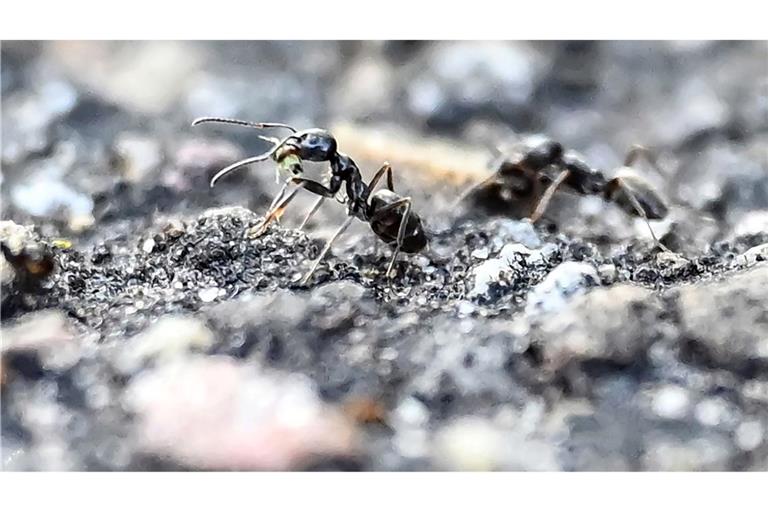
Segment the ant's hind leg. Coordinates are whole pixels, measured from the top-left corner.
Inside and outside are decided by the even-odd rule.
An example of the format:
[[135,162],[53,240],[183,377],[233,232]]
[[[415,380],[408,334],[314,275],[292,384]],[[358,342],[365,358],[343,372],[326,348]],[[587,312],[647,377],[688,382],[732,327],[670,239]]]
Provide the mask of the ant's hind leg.
[[300,284],[304,286],[307,284],[310,278],[314,273],[321,262],[325,257],[329,251],[332,245],[336,240],[349,226],[354,218],[355,217],[350,216],[339,228],[329,240],[312,266],[309,272],[305,275]]
[[531,215],[530,219],[531,223],[535,223],[543,216],[554,194],[559,187],[565,180],[570,175],[570,171],[566,170],[563,170],[547,189],[540,199]]
[[408,221],[410,219],[412,199],[409,196],[398,200],[383,207],[373,215],[372,220],[375,220],[392,210],[402,205],[405,205],[405,210],[400,221],[396,242],[386,273],[387,277],[391,277],[391,272],[402,245],[404,239]]
[[390,191],[394,191],[393,181],[393,177],[391,165],[386,161],[381,167],[375,174],[369,183],[368,186],[369,191],[373,191],[374,188],[378,183],[385,172],[386,172],[387,176],[387,186]]

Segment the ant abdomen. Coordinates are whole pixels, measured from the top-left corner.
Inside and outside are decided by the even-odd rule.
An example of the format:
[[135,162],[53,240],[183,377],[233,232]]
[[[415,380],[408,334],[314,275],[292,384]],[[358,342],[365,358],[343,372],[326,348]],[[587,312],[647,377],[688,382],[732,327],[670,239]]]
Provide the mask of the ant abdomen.
[[380,189],[370,197],[370,205],[368,214],[371,219],[370,224],[373,231],[381,240],[390,245],[397,243],[401,224],[404,218],[404,235],[401,240],[400,251],[408,253],[417,253],[426,247],[428,239],[420,218],[416,213],[410,212],[410,204],[408,198],[404,198],[398,194],[386,189]]

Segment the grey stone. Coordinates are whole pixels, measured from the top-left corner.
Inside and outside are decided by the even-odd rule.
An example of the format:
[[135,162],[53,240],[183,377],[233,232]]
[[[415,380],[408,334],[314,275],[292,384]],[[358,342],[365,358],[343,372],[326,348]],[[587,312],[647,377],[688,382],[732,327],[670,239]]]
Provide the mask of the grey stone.
[[635,286],[623,284],[604,289],[597,289],[570,302],[567,307],[558,314],[544,317],[532,332],[532,336],[540,341],[546,366],[554,370],[560,369],[572,361],[580,361],[592,359],[602,359],[621,364],[629,364],[644,355],[646,350],[657,338],[657,318],[663,310],[661,302],[648,290]]
[[680,291],[679,303],[682,329],[685,336],[697,344],[714,364],[730,367],[740,367],[751,362],[765,362],[768,358],[768,318],[765,313],[768,309],[768,265],[761,264],[747,271],[732,274],[730,278],[721,282],[705,283],[683,287]]

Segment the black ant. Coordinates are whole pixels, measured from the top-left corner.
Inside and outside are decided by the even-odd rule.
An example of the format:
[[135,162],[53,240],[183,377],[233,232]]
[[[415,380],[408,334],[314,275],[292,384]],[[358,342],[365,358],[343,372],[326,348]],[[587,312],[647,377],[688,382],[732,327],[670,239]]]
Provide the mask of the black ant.
[[577,154],[565,151],[561,143],[544,138],[536,137],[523,141],[523,151],[511,155],[503,155],[496,166],[496,172],[487,179],[469,189],[460,197],[459,202],[473,195],[475,203],[493,209],[512,204],[516,208],[515,215],[522,217],[527,216],[534,224],[543,216],[555,192],[561,187],[580,195],[597,195],[617,205],[628,214],[642,218],[646,222],[655,243],[664,250],[668,250],[657,238],[648,220],[658,220],[667,217],[668,208],[658,192],[645,180],[633,172],[633,166],[641,156],[646,158],[657,171],[663,174],[651,152],[642,146],[633,146],[626,156],[623,167],[617,169],[614,177],[609,179],[602,172],[587,165]]
[[[259,136],[264,140],[274,143],[272,147],[265,153],[236,162],[218,172],[211,181],[211,187],[222,176],[242,166],[272,158],[278,165],[278,170],[288,171],[291,175],[284,184],[261,223],[252,229],[253,236],[259,236],[265,231],[271,222],[279,218],[301,188],[320,196],[306,216],[299,229],[303,227],[320,206],[325,198],[336,198],[341,202],[346,202],[348,218],[338,229],[326,244],[310,270],[303,278],[301,284],[306,284],[328,252],[335,241],[349,226],[353,218],[369,223],[375,234],[386,243],[395,246],[385,275],[390,275],[399,252],[415,253],[427,246],[427,236],[419,216],[412,211],[412,199],[395,193],[391,166],[385,162],[367,185],[363,180],[362,175],[356,163],[347,155],[338,151],[336,140],[330,132],[316,128],[300,131],[288,125],[277,123],[254,123],[234,119],[212,118],[200,118],[193,122],[193,126],[205,122],[227,123],[256,128],[281,128],[290,130],[292,134],[282,139]],[[327,186],[319,182],[303,178],[302,160],[330,163],[330,178]],[[373,190],[386,172],[387,189]],[[345,184],[346,201],[339,200],[338,195]],[[285,192],[290,183],[299,186],[286,196]]]

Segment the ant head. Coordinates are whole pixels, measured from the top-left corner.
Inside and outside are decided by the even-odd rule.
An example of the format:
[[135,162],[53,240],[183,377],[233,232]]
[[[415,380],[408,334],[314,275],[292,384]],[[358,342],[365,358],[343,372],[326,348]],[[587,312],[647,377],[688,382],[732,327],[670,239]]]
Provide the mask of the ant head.
[[318,162],[331,160],[337,154],[337,144],[336,140],[330,132],[322,129],[310,129],[297,133],[295,136],[298,148],[298,155],[301,159]]

